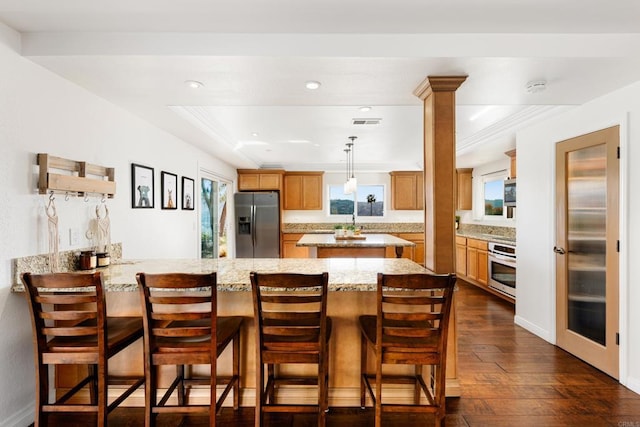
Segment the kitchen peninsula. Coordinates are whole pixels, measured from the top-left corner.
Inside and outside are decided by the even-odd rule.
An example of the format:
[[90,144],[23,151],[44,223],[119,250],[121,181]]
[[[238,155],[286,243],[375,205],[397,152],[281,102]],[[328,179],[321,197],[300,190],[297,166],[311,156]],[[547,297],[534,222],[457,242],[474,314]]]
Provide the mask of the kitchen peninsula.
[[[249,275],[251,271],[266,273],[277,272],[317,273],[327,271],[329,275],[328,315],[334,320],[330,346],[330,406],[360,406],[359,383],[359,354],[360,334],[358,326],[358,315],[376,313],[376,295],[377,273],[415,273],[428,272],[425,268],[407,259],[387,258],[329,258],[325,259],[202,259],[168,260],[119,260],[107,267],[101,268],[105,285],[108,309],[111,316],[123,316],[142,315],[135,276],[137,272],[156,273],[176,272],[195,273],[217,272],[218,290],[218,315],[237,315],[245,317],[241,340],[241,405],[252,407],[255,403],[255,355],[252,296]],[[124,351],[123,358],[110,360],[110,368],[120,375],[142,373],[142,343]],[[129,399],[129,405],[144,406],[144,397],[142,391]],[[221,375],[230,374],[223,369],[231,364],[227,362],[231,354],[223,354],[220,363]],[[460,396],[459,386],[455,383],[447,386],[447,395]],[[448,365],[455,369],[455,351],[450,351]],[[22,285],[15,282],[13,292],[22,292]],[[200,390],[194,390],[198,398],[206,399]],[[302,397],[313,399],[314,389]],[[161,387],[169,386],[166,379],[161,377]],[[58,391],[64,391],[64,385],[60,385]]]
[[404,247],[410,247],[415,246],[415,243],[387,234],[366,234],[343,238],[338,238],[331,234],[304,234],[301,239],[297,242],[296,246],[301,247],[309,247],[310,251],[309,254],[311,258],[384,258],[387,247],[394,247],[396,258],[401,258]]

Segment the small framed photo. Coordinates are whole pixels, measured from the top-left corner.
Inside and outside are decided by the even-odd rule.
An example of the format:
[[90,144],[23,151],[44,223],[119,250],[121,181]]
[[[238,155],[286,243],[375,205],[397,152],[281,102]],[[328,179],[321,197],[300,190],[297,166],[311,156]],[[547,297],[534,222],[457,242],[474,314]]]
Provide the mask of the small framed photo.
[[178,195],[177,190],[177,175],[168,172],[162,171],[161,174],[161,209],[177,209],[177,199]]
[[132,208],[154,208],[154,169],[150,167],[132,163],[131,166],[131,180],[132,186],[131,190],[132,200]]
[[182,176],[182,210],[194,210],[194,199],[195,183],[193,179]]

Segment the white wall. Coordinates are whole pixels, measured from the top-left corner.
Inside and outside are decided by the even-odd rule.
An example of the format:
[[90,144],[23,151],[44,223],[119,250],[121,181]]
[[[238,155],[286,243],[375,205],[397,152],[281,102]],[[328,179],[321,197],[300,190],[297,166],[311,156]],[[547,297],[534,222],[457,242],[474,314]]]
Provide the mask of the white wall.
[[[361,217],[357,218],[357,223],[374,223],[383,222],[412,223],[423,222],[423,211],[394,210],[390,209],[391,205],[391,178],[389,173],[357,173],[356,169],[356,176],[358,181],[358,185],[384,185],[384,217]],[[340,185],[344,184],[345,178],[345,172],[326,172],[323,176],[323,202],[324,209],[320,211],[284,211],[283,216],[283,222],[288,223],[310,223],[314,222],[337,223],[349,223],[353,220],[350,215],[334,216],[329,216],[329,206],[328,185]]]
[[[181,258],[196,257],[198,253],[198,211],[161,210],[159,196],[161,170],[198,179],[200,167],[234,180],[237,172],[231,166],[193,147],[19,56],[19,34],[0,23],[0,195],[0,361],[0,426],[24,426],[33,420],[34,387],[30,321],[23,295],[11,293],[11,259],[48,252],[46,221],[43,208],[47,197],[36,194],[37,176],[36,153],[43,152],[57,156],[116,168],[117,197],[108,200],[111,223],[112,242],[123,242],[124,258]],[[56,202],[61,238],[60,251],[88,246],[89,242],[83,238],[75,248],[69,245],[68,228],[78,228],[83,236],[99,200],[93,196],[88,203],[74,197],[64,202],[64,195],[56,195]],[[132,162],[144,164],[155,168],[156,188],[156,209],[131,209],[130,166]]]
[[517,136],[518,204],[517,231],[518,253],[518,281],[516,313],[516,322],[551,342],[555,342],[555,256],[552,250],[555,242],[555,193],[554,189],[555,167],[555,144],[563,140],[615,125],[621,125],[621,224],[620,307],[621,361],[620,382],[640,394],[640,311],[636,309],[640,304],[640,264],[636,261],[640,259],[640,222],[629,220],[640,214],[640,193],[629,190],[640,185],[640,168],[630,167],[640,162],[640,136],[637,131],[640,127],[640,81],[521,132]]

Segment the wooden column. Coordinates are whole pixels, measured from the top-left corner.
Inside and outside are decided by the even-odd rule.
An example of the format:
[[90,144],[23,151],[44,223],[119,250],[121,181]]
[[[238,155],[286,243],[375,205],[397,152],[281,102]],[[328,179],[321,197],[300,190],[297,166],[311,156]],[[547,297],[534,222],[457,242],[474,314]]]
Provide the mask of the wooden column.
[[[455,220],[456,198],[455,109],[455,91],[466,80],[466,76],[428,76],[413,92],[424,102],[424,175],[425,207],[424,211],[425,237],[425,267],[437,273],[448,273],[455,272]],[[460,396],[461,392],[457,372],[457,340],[455,304],[450,319],[447,359],[447,396]]]

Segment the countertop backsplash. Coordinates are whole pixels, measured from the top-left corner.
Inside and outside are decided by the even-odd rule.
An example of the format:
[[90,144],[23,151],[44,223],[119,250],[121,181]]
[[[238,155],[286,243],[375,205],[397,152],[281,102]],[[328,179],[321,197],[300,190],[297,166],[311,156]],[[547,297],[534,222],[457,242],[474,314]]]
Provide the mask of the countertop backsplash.
[[[49,262],[49,254],[42,254],[13,259],[13,271],[14,283],[20,283],[22,273],[29,272],[36,274],[50,273]],[[81,251],[93,249],[91,248],[84,248],[65,251],[60,251],[59,256],[60,272],[78,271],[78,256]],[[109,254],[111,262],[118,262],[122,257],[122,243],[115,243],[110,246]]]
[[481,224],[469,224],[461,223],[457,231],[457,234],[471,237],[478,236],[485,239],[490,236],[494,236],[501,239],[515,242],[516,236],[516,228],[514,227],[493,226]]

